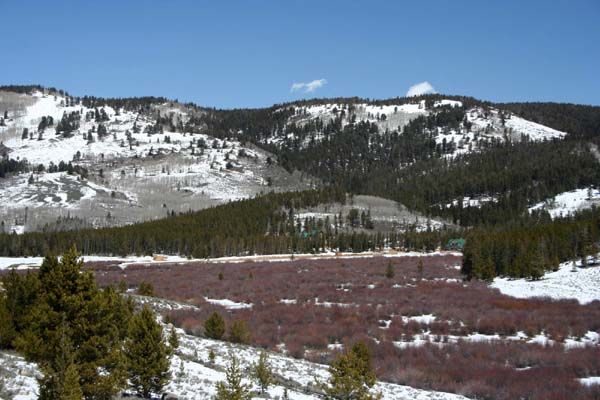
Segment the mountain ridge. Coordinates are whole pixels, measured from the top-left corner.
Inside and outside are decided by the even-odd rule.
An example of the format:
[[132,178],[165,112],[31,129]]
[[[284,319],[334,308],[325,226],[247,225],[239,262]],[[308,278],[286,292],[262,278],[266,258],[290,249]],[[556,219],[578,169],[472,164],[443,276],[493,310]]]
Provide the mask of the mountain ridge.
[[[588,144],[599,140],[594,129],[600,118],[600,107],[564,105],[552,103],[508,103],[504,106],[466,96],[435,94],[374,100],[357,97],[297,100],[264,108],[221,110],[154,96],[124,98],[74,97],[64,90],[36,85],[0,86],[0,110],[8,113],[0,132],[3,151],[13,162],[4,167],[12,176],[2,182],[4,204],[23,204],[19,211],[4,212],[3,220],[27,221],[28,208],[37,210],[43,224],[25,229],[37,229],[60,216],[61,224],[73,217],[85,219],[92,215],[92,226],[122,225],[204,208],[237,198],[245,198],[271,191],[299,190],[334,184],[352,193],[379,196],[397,201],[430,218],[440,218],[468,225],[495,218],[494,213],[518,214],[539,203],[569,190],[584,189],[594,182]],[[529,178],[541,181],[536,190],[506,180],[516,172],[506,169],[494,184],[488,178],[474,179],[479,172],[468,166],[480,165],[480,169],[498,175],[497,168],[503,164],[526,170]],[[561,185],[551,178],[558,170],[571,167],[574,178]],[[10,99],[21,102],[8,114]],[[468,182],[456,175],[460,172],[471,177]],[[545,162],[551,151],[556,161]],[[453,189],[450,182],[464,180]],[[506,186],[514,198],[506,199]],[[564,107],[566,117],[559,116]],[[85,213],[78,210],[84,203]]]

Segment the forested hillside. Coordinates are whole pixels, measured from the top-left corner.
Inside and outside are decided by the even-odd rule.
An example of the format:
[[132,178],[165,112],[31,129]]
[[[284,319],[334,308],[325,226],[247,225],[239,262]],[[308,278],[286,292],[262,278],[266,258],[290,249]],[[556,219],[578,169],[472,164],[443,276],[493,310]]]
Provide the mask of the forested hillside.
[[[269,110],[245,110],[213,111],[204,116],[203,122],[211,129],[224,135],[235,135],[262,145],[277,155],[280,163],[288,170],[300,169],[331,183],[339,185],[350,192],[372,194],[394,199],[428,214],[448,217],[464,226],[501,222],[522,216],[531,205],[565,191],[600,184],[600,170],[597,157],[590,145],[600,139],[600,107],[547,103],[519,103],[495,105],[470,98],[434,95],[413,98],[370,102],[375,107],[411,102],[436,111],[421,114],[395,130],[381,130],[382,121],[391,118],[382,113],[359,121],[355,118],[357,105],[369,101],[357,98],[312,100],[276,106]],[[566,137],[527,135],[511,127],[510,121],[517,119],[516,115],[566,133]],[[310,106],[321,104],[344,104],[344,108],[306,120],[301,124],[287,121]],[[442,105],[444,99],[460,103]]]
[[328,251],[332,249],[357,252],[380,249],[389,246],[417,250],[432,250],[443,245],[456,233],[451,230],[436,230],[379,233],[342,230],[343,221],[334,221],[315,219],[301,223],[295,216],[296,209],[346,200],[346,192],[333,186],[321,190],[270,194],[252,199],[238,201],[201,211],[181,214],[161,220],[131,225],[123,227],[56,232],[35,232],[20,234],[0,234],[0,256],[40,255],[50,253],[58,254],[74,244],[85,254],[111,254],[118,255],[164,253],[200,258],[255,254],[308,253]]
[[546,103],[532,102],[530,103],[504,103],[499,106],[515,113],[526,119],[567,132],[573,137],[598,141],[600,138],[600,107],[596,106],[558,103]]
[[[111,212],[90,222],[77,213],[78,226],[105,227],[149,219],[147,213],[121,223],[114,221],[113,213],[140,213],[142,193],[130,191],[142,182],[156,182],[160,174],[168,189],[158,191],[165,201],[156,200],[156,185],[152,188],[151,218],[170,217],[114,229],[56,232],[71,216],[41,230],[20,235],[0,235],[0,255],[28,255],[65,250],[74,242],[84,253],[117,254],[164,252],[200,257],[244,254],[360,250],[397,246],[409,249],[431,249],[445,245],[448,238],[466,236],[468,252],[475,254],[502,231],[523,239],[525,249],[515,250],[513,245],[493,249],[495,256],[466,257],[465,272],[469,277],[489,277],[496,274],[535,276],[540,269],[532,266],[533,254],[543,253],[543,270],[551,269],[558,262],[587,251],[573,241],[584,233],[590,242],[597,241],[595,211],[551,220],[544,202],[576,189],[590,192],[584,207],[599,203],[592,193],[600,184],[600,155],[596,147],[600,139],[600,107],[547,103],[496,104],[462,96],[430,95],[382,100],[354,98],[311,99],[259,109],[216,110],[156,97],[106,99],[88,96],[74,97],[63,91],[35,86],[0,87],[6,93],[17,93],[25,102],[49,102],[56,119],[39,114],[5,112],[3,132],[13,132],[21,121],[38,124],[38,141],[30,131],[8,141],[0,168],[0,179],[14,179],[26,195],[27,207],[48,206],[48,201],[68,204],[105,193]],[[443,224],[411,231],[370,232],[364,209],[359,231],[341,229],[345,215],[333,221],[315,216],[301,221],[293,213],[305,207],[346,201],[346,193],[378,196],[396,201],[428,218],[440,218],[465,228],[465,233],[445,229]],[[86,148],[57,166],[36,165],[23,159],[39,159],[48,145],[67,147],[83,133]],[[530,228],[548,232],[568,224],[575,226],[577,233],[561,240],[570,241],[569,250],[550,245]],[[243,200],[198,212],[199,205],[186,199],[206,196]],[[36,191],[54,188],[76,187],[79,194],[64,193],[57,197],[35,195]],[[232,192],[252,179],[256,186],[233,196]],[[295,190],[322,184],[326,189],[302,192]],[[289,193],[258,196],[275,189]],[[54,129],[56,138],[47,139],[46,129]],[[274,176],[269,167],[288,171]],[[61,170],[65,176],[47,175]],[[300,171],[300,180],[289,179]]]

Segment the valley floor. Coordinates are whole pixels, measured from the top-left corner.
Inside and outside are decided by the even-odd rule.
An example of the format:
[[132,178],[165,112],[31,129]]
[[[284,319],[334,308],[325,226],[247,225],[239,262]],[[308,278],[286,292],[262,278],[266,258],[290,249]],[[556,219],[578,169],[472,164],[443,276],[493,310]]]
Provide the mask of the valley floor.
[[[135,297],[141,302],[148,302],[165,318],[179,328],[181,347],[172,361],[173,380],[166,390],[187,399],[208,399],[214,394],[215,383],[224,379],[223,369],[230,353],[237,355],[246,369],[257,359],[260,349],[268,349],[279,383],[268,392],[272,398],[281,397],[285,385],[292,399],[318,399],[314,386],[315,378],[322,382],[327,379],[327,364],[335,354],[356,340],[367,340],[373,352],[373,360],[380,382],[377,386],[386,399],[439,399],[479,398],[493,394],[497,399],[510,399],[533,392],[532,399],[546,399],[550,393],[540,376],[557,382],[553,390],[580,399],[596,398],[600,390],[597,378],[600,374],[600,291],[600,267],[583,267],[566,263],[538,281],[497,279],[490,285],[479,282],[464,282],[460,273],[461,253],[442,252],[426,254],[416,253],[386,252],[378,253],[231,257],[211,260],[190,260],[174,256],[140,257],[85,257],[86,267],[93,270],[100,285],[125,283],[132,295],[143,281],[154,286],[155,298]],[[35,368],[15,355],[1,354],[5,383],[0,399],[35,399]],[[202,322],[214,311],[221,313],[228,324],[237,319],[247,320],[252,337],[250,347],[202,338]],[[5,259],[0,259],[0,270],[13,266],[28,269],[40,265],[42,258]],[[212,349],[217,355],[214,365],[208,361],[208,352]],[[386,269],[391,267],[394,273],[386,277]]]

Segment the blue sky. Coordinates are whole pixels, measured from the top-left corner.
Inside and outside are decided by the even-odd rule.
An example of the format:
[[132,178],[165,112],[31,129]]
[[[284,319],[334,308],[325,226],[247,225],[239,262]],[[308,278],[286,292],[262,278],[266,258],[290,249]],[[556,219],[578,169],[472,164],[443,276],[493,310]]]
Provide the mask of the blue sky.
[[308,1],[111,1],[14,1],[0,0],[0,84],[35,83],[63,88],[76,95],[119,96],[159,95],[216,107],[258,107],[305,97],[354,96],[384,98],[404,95],[411,85],[427,81],[440,93],[462,94],[493,101],[553,101],[600,105],[600,0],[544,1]]

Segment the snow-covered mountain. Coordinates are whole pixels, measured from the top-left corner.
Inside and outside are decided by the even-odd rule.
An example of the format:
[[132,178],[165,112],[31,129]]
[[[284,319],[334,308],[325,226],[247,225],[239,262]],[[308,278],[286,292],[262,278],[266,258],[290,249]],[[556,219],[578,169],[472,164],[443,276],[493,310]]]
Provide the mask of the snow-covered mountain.
[[[93,226],[118,225],[165,216],[170,212],[194,210],[272,190],[291,190],[312,187],[312,182],[287,172],[271,162],[271,155],[260,148],[234,140],[214,138],[208,133],[189,132],[181,128],[188,122],[190,115],[201,111],[170,102],[137,111],[113,108],[107,105],[90,108],[65,95],[37,91],[30,94],[0,92],[0,107],[8,115],[0,129],[0,151],[12,159],[27,161],[34,172],[27,171],[0,180],[0,221],[4,221],[2,229],[8,232],[38,229],[60,217],[63,223],[76,217],[79,223],[84,220]],[[68,122],[70,130],[59,132]],[[161,117],[163,125],[156,122]]]
[[577,212],[582,210],[600,206],[600,190],[588,187],[561,193],[551,198],[536,204],[528,209],[530,212],[544,210],[550,214],[551,218],[566,217],[572,215]]
[[[564,138],[566,133],[545,126],[519,117],[508,112],[503,112],[497,108],[477,106],[465,109],[465,120],[458,129],[450,129],[440,126],[426,132],[434,138],[437,144],[447,146],[453,149],[448,155],[464,154],[481,149],[483,144],[492,141],[520,141],[526,138],[532,141],[541,141]],[[294,115],[288,120],[288,124],[303,126],[310,122],[318,120],[325,125],[339,118],[342,127],[352,123],[365,122],[376,124],[379,132],[401,131],[407,124],[418,117],[431,115],[445,108],[464,108],[463,102],[456,100],[443,99],[435,101],[429,108],[424,99],[411,103],[402,103],[387,105],[380,105],[365,103],[328,103],[304,106],[287,106],[294,111]],[[287,134],[283,132],[271,136],[266,142],[273,144],[281,144],[286,139],[294,139],[294,133]],[[315,136],[305,140],[305,145],[311,140],[321,140],[322,135]]]
[[[245,198],[271,190],[294,190],[314,187],[319,181],[300,173],[291,174],[278,165],[276,157],[259,147],[245,142],[245,131],[216,134],[199,118],[210,114],[211,110],[169,101],[155,101],[133,107],[123,107],[98,101],[91,103],[58,91],[36,90],[26,94],[0,90],[0,110],[6,114],[0,127],[0,154],[15,160],[27,160],[29,166],[26,171],[0,179],[0,221],[5,221],[0,229],[8,233],[40,229],[47,223],[58,229],[85,226],[114,226],[163,217],[169,213],[196,210],[235,199]],[[396,102],[316,102],[284,105],[270,110],[273,114],[285,112],[284,124],[254,142],[260,144],[285,146],[295,139],[292,127],[302,127],[308,124],[321,127],[335,121],[343,127],[353,123],[366,122],[376,125],[378,133],[395,132],[400,133],[415,118],[433,116],[448,110],[460,110],[464,115],[462,122],[453,127],[438,125],[423,128],[423,133],[433,139],[445,157],[485,150],[487,144],[494,141],[541,141],[562,138],[567,134],[492,107],[465,105],[462,101],[441,98],[434,101],[400,99]],[[304,137],[300,147],[324,138],[318,129]]]

